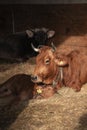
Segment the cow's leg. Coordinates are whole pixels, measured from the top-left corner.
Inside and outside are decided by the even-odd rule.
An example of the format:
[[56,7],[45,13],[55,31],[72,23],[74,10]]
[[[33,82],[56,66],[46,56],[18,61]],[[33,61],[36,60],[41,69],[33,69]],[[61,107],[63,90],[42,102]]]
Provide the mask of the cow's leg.
[[71,81],[69,85],[69,87],[73,88],[76,92],[79,92],[81,89],[81,85],[80,81],[76,80],[78,81],[73,80],[75,81]]

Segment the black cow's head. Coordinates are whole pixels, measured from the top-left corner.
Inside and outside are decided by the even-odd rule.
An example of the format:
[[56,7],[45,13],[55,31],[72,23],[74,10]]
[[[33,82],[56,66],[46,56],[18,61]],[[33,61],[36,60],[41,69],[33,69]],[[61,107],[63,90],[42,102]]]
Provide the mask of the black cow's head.
[[55,31],[54,30],[50,30],[45,28],[38,29],[40,28],[35,28],[37,29],[26,30],[26,32],[29,37],[30,39],[31,37],[31,41],[35,47],[38,47],[38,45],[46,45],[46,44],[48,40],[49,39],[53,37],[55,33]]

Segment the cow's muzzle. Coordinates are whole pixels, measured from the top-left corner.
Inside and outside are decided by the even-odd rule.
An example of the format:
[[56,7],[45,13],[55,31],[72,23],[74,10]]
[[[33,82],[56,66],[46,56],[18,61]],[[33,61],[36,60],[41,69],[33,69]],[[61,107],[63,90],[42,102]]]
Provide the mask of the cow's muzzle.
[[31,75],[31,79],[33,82],[37,82],[37,76],[35,75]]

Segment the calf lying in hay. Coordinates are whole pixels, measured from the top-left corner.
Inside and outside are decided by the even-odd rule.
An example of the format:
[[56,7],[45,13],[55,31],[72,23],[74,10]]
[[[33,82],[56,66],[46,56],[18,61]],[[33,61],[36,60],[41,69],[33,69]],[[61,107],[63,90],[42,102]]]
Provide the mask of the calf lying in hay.
[[51,87],[50,85],[46,87],[42,87],[42,86],[36,84],[34,85],[35,84],[31,81],[31,77],[30,75],[23,74],[19,74],[12,76],[12,77],[0,85],[0,98],[5,98],[9,96],[13,95],[14,99],[13,104],[14,102],[17,103],[20,101],[31,99],[42,98],[48,98],[55,94],[57,92],[56,89]]
[[0,98],[3,98],[8,96],[13,95],[15,100],[17,99],[17,101],[29,99],[32,99],[33,98],[33,94],[34,84],[35,83],[31,82],[31,76],[30,75],[22,74],[18,74],[13,76],[2,84],[0,86]]

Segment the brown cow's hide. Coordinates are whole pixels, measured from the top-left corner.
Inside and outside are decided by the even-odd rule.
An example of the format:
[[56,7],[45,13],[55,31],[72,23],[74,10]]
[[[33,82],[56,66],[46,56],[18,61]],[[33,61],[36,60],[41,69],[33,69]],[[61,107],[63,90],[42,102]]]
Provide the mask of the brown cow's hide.
[[39,52],[38,56],[36,58],[36,66],[33,74],[31,78],[34,83],[38,83],[41,82],[48,85],[49,84],[53,84],[53,83],[58,76],[60,72],[60,67],[62,67],[62,71],[63,71],[60,77],[60,80],[56,81],[57,86],[56,84],[57,89],[58,89],[63,86],[62,85],[70,87],[76,90],[76,91],[80,91],[81,88],[83,84],[85,84],[87,81],[87,57],[86,53],[82,52],[78,49],[79,50],[74,50],[68,53],[68,54],[63,52],[63,50],[61,54],[58,50],[53,49],[52,47],[44,46],[38,50]]
[[60,55],[59,53],[56,53],[57,57],[56,58],[56,63],[59,65],[59,63],[62,63],[63,61],[64,65],[60,65],[61,66],[63,67],[63,79],[65,86],[68,86],[73,88],[77,91],[81,91],[80,90],[83,84],[87,82],[87,66],[86,68],[87,64],[87,56],[86,54],[82,52],[82,53],[78,51],[74,50],[76,51],[69,52],[71,53],[67,55],[63,54]]

